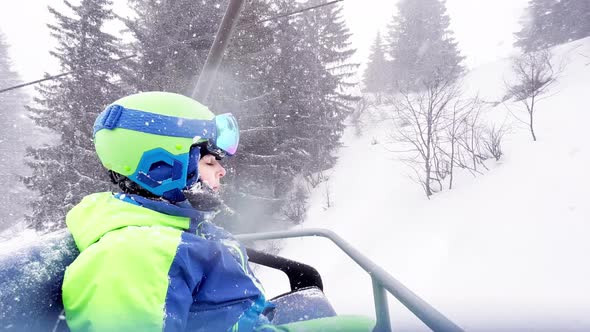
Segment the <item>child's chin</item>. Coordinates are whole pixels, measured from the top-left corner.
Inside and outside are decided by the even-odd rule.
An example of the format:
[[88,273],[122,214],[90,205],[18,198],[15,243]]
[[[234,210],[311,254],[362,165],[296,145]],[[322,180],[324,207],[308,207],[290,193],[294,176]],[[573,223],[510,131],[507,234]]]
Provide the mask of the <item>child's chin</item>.
[[203,181],[203,187],[205,187],[208,189],[206,190],[212,191],[216,193],[218,193],[220,188],[220,186],[219,184],[215,185],[211,185],[209,182],[205,181]]
[[184,191],[184,195],[194,208],[205,211],[219,210],[221,204],[221,200],[218,194],[218,192],[213,190],[212,188],[205,184],[200,185],[196,185],[189,189]]

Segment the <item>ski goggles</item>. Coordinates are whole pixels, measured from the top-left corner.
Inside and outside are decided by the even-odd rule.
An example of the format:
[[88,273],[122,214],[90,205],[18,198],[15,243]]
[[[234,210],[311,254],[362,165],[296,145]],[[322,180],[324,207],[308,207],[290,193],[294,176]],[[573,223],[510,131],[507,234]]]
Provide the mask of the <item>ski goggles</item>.
[[234,155],[237,150],[239,142],[239,129],[236,118],[230,113],[221,114],[216,116],[211,120],[204,120],[183,118],[152,113],[131,109],[116,104],[108,107],[102,112],[96,120],[93,130],[93,137],[99,130],[120,128],[158,135],[188,138],[192,138],[194,143],[198,143],[201,140],[207,140],[208,144],[215,153],[222,157],[226,155]]

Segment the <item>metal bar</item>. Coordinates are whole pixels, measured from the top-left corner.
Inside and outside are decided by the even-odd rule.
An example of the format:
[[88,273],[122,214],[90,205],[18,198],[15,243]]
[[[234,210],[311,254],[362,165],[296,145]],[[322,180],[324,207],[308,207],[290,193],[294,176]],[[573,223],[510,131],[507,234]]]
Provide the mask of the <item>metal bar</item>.
[[192,93],[192,97],[202,103],[205,103],[219,67],[222,61],[226,49],[230,42],[232,34],[244,5],[244,0],[230,0],[230,2],[217,33],[213,44],[207,57],[206,61],[200,74],[196,85]]
[[419,297],[390,275],[386,271],[366,257],[336,234],[330,230],[322,229],[306,229],[308,230],[271,232],[266,233],[252,234],[243,234],[237,236],[238,240],[243,241],[250,241],[300,237],[313,236],[325,237],[331,240],[360,266],[374,278],[379,281],[384,288],[388,291],[433,331],[450,332],[458,332],[463,330],[429,304]]
[[377,320],[375,328],[374,327],[373,332],[391,332],[391,323],[389,313],[388,303],[387,299],[387,295],[383,287],[376,278],[372,277],[372,280],[374,297],[376,316],[376,320]]

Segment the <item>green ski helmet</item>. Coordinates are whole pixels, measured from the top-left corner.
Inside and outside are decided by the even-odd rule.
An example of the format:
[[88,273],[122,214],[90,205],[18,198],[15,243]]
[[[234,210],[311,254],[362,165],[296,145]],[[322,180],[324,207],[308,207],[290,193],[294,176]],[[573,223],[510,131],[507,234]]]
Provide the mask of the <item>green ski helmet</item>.
[[143,92],[121,98],[110,105],[95,120],[93,134],[96,151],[104,167],[129,179],[154,195],[160,196],[176,201],[184,199],[181,191],[189,187],[198,180],[198,162],[202,147],[219,158],[236,153],[239,140],[239,130],[236,119],[229,113],[216,116],[205,106],[193,99],[179,94],[164,92]]

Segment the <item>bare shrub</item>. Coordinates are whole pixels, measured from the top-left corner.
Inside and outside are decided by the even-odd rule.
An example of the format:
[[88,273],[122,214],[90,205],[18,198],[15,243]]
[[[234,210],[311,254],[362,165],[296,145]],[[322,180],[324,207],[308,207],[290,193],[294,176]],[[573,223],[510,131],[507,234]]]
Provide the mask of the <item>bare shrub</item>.
[[484,128],[481,124],[481,117],[483,108],[479,98],[475,97],[468,102],[468,106],[460,119],[460,125],[461,129],[458,138],[458,157],[455,161],[456,165],[473,173],[479,173],[479,166],[481,166],[487,169],[487,168],[483,162],[489,157],[483,152],[481,141],[482,135],[483,137]]
[[288,195],[288,198],[282,208],[281,213],[286,217],[295,224],[299,224],[303,222],[305,218],[307,201],[309,197],[309,193],[305,187],[301,185],[297,185],[294,191]]
[[536,106],[539,101],[545,98],[550,86],[554,84],[564,68],[564,63],[554,67],[552,63],[554,57],[549,49],[545,49],[539,51],[526,53],[514,59],[512,65],[512,69],[515,75],[514,79],[510,82],[505,83],[508,95],[508,97],[512,97],[523,105],[527,113],[527,118],[524,120],[510,111],[515,118],[527,125],[530,131],[533,141],[537,141],[537,137],[534,126],[534,117],[536,110]]
[[323,171],[313,173],[309,172],[304,175],[304,179],[308,185],[308,191],[311,191],[311,189],[315,188],[320,184],[328,180],[329,176],[324,173]]
[[499,161],[503,154],[501,145],[503,138],[507,131],[504,126],[497,127],[496,125],[492,125],[487,128],[483,137],[482,142],[488,154],[492,157],[497,161]]
[[447,128],[446,132],[448,143],[446,146],[440,147],[441,153],[447,155],[450,160],[449,167],[449,189],[452,189],[454,176],[454,168],[457,167],[471,171],[472,173],[477,172],[477,165],[482,162],[478,152],[479,148],[480,128],[479,122],[483,104],[477,96],[472,98],[464,99],[460,97],[454,100],[452,108],[449,112]]
[[362,116],[370,107],[374,106],[374,104],[369,97],[365,95],[361,98],[359,100],[356,104],[356,106],[350,116],[350,121],[355,129],[355,134],[358,138],[362,135],[363,129],[363,125]]

